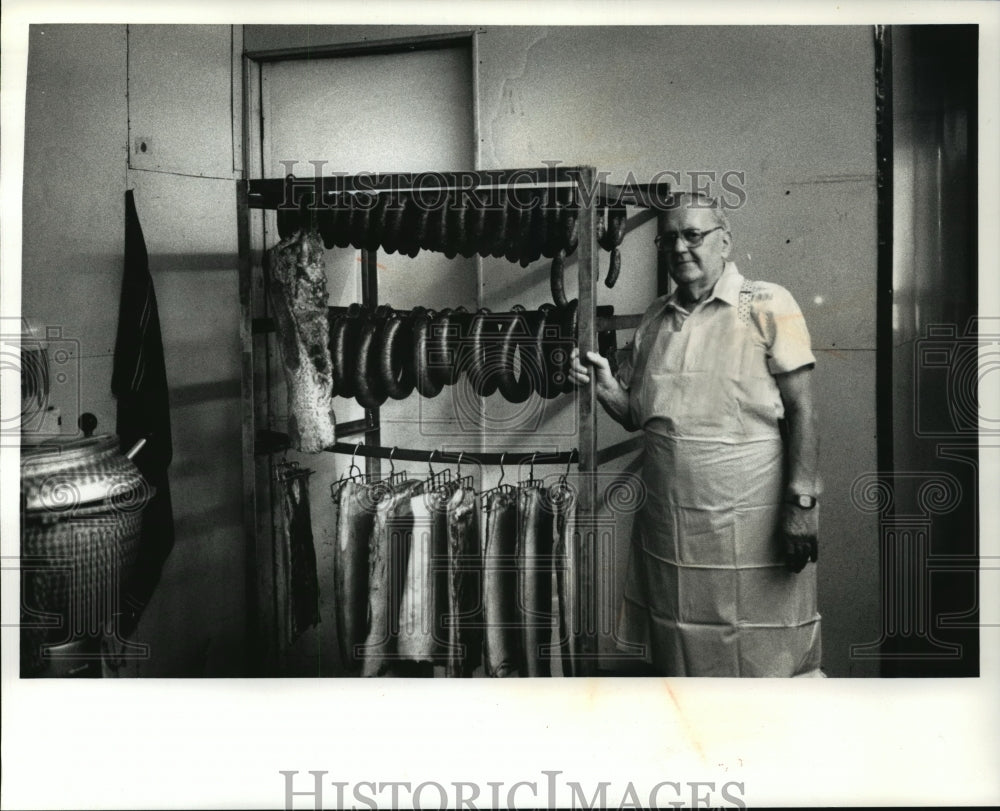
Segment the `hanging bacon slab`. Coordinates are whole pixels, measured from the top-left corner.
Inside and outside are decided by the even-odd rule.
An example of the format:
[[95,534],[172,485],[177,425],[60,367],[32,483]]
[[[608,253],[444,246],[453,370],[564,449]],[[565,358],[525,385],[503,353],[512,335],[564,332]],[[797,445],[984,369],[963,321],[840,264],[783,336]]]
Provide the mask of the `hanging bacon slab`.
[[365,642],[368,631],[369,544],[373,529],[375,509],[368,485],[348,479],[334,493],[337,533],[333,557],[334,583],[336,598],[336,623],[340,654],[346,672],[354,676],[361,670],[360,646]]
[[448,599],[449,613],[447,625],[448,645],[446,666],[448,677],[468,677],[480,663],[483,643],[481,627],[483,620],[481,605],[482,592],[481,585],[482,561],[480,547],[480,528],[479,524],[480,502],[475,490],[470,487],[459,487],[448,502]]
[[524,677],[550,676],[550,658],[546,648],[550,643],[552,624],[552,592],[553,512],[545,491],[535,485],[519,490],[518,562],[518,605],[521,612],[522,660],[520,670]]
[[492,677],[516,676],[521,659],[521,634],[518,601],[517,546],[518,525],[517,494],[499,491],[489,495],[487,503],[484,572],[484,606],[486,623],[485,646],[485,675]]

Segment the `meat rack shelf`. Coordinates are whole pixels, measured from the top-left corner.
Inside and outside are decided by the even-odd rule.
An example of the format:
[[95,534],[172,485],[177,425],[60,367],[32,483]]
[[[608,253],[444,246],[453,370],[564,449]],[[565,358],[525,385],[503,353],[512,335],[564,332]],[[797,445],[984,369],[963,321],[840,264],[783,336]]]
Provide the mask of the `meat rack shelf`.
[[[615,185],[602,181],[593,166],[553,167],[477,171],[335,175],[312,178],[251,179],[236,182],[240,263],[241,339],[243,350],[243,440],[245,525],[249,528],[248,554],[252,585],[256,585],[257,632],[267,636],[261,656],[280,656],[282,642],[274,589],[274,563],[270,524],[257,509],[258,500],[270,496],[272,455],[288,447],[287,436],[257,426],[258,414],[267,409],[267,382],[274,371],[255,354],[255,337],[273,330],[273,322],[266,316],[260,265],[265,239],[261,222],[252,220],[253,210],[320,210],[342,193],[379,195],[394,192],[470,192],[474,190],[576,188],[579,205],[577,250],[571,258],[577,268],[579,305],[577,341],[581,353],[598,350],[599,334],[637,326],[639,315],[616,316],[596,306],[598,276],[597,207],[613,202],[646,209],[627,221],[626,233],[653,218],[668,199],[670,188],[666,183]],[[594,675],[597,666],[598,584],[602,578],[598,568],[597,487],[595,473],[598,466],[639,447],[635,438],[599,450],[597,446],[597,402],[593,383],[577,391],[577,448],[563,453],[461,453],[462,462],[491,465],[503,463],[578,464],[577,525],[580,535],[578,578],[581,614],[576,628],[581,675]],[[367,471],[380,478],[382,459],[430,461],[435,451],[423,449],[394,449],[381,446],[378,409],[368,409],[364,419],[337,426],[337,440],[361,436],[363,443],[337,442],[326,451],[365,456]],[[378,304],[377,251],[361,249],[362,304],[373,310]],[[443,462],[459,462],[459,453],[434,455]]]

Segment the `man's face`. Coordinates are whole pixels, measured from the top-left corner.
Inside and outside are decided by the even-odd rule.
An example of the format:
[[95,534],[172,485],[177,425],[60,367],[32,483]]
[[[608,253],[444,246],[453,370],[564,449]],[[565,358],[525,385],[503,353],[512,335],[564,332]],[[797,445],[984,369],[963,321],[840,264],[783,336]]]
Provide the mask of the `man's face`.
[[[721,274],[730,251],[731,242],[729,234],[721,229],[716,230],[717,224],[710,209],[696,205],[682,207],[668,211],[660,234],[661,244],[660,250],[664,253],[670,275],[677,285],[712,286]],[[690,229],[705,232],[702,243],[696,247],[689,246],[678,234]]]

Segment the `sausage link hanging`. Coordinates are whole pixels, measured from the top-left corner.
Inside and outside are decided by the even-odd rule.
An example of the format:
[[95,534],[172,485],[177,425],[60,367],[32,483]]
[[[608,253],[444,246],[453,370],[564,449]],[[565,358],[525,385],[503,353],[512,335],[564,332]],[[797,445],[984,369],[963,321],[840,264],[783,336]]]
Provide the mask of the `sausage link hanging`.
[[611,251],[608,274],[605,279],[605,286],[610,289],[614,287],[621,270],[621,259],[619,247],[623,241],[627,223],[627,210],[622,204],[612,209],[610,215],[611,219],[609,228],[610,234]]

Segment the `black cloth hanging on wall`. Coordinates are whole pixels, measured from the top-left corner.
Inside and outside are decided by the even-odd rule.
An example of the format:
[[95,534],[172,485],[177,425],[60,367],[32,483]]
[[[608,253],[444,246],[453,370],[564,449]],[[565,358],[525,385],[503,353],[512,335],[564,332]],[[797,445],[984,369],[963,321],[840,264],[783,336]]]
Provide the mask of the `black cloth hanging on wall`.
[[117,402],[116,430],[124,453],[145,437],[148,442],[133,460],[155,493],[143,513],[142,535],[132,576],[121,585],[120,620],[117,630],[119,637],[126,638],[132,634],[160,578],[163,565],[173,546],[174,532],[171,501],[167,471],[172,457],[172,447],[167,380],[157,305],[144,238],[131,189],[125,195],[125,259],[111,387]]

